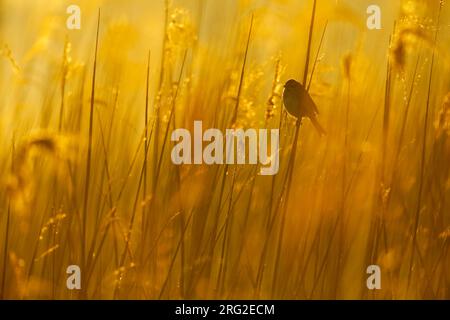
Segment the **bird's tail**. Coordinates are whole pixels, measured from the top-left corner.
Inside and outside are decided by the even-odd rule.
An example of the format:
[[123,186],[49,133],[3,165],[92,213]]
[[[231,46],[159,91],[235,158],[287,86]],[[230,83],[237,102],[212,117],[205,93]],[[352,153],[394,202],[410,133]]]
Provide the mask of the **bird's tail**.
[[310,119],[312,123],[316,129],[320,136],[322,136],[326,135],[326,131],[324,129],[320,124],[315,116],[311,117],[310,118]]

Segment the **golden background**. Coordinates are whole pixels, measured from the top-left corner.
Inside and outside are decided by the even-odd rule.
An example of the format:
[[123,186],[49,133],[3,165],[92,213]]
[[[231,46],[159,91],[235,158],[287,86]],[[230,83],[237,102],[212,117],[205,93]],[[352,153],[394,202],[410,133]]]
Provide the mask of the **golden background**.
[[[450,299],[449,245],[450,229],[450,88],[449,84],[450,4],[436,0],[372,1],[309,0],[237,1],[188,0],[182,1],[109,1],[1,0],[0,5],[0,236],[1,299],[94,299],[265,298],[294,299]],[[280,172],[275,176],[259,176],[255,165],[212,166],[172,165],[170,133],[174,128],[192,128],[193,120],[202,120],[204,128],[280,128]],[[281,98],[283,85],[290,77],[310,84],[309,92],[320,110],[319,118],[328,135],[320,137],[305,118],[294,146],[295,121],[284,111]],[[82,290],[66,289],[66,268],[73,264],[81,266]],[[373,3],[381,6],[382,30],[368,30],[366,8]],[[378,264],[382,270],[381,290],[367,290],[367,265]],[[81,8],[81,30],[66,29],[67,7],[75,3]]]

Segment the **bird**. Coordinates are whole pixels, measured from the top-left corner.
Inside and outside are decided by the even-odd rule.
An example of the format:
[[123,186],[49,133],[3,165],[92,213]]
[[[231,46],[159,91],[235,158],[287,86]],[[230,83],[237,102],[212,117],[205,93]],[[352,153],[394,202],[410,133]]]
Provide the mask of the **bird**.
[[283,102],[286,109],[288,113],[294,117],[299,121],[304,117],[308,117],[321,137],[327,133],[320,124],[317,118],[319,112],[317,107],[311,97],[305,89],[302,84],[293,79],[291,79],[286,82],[284,86],[283,97]]

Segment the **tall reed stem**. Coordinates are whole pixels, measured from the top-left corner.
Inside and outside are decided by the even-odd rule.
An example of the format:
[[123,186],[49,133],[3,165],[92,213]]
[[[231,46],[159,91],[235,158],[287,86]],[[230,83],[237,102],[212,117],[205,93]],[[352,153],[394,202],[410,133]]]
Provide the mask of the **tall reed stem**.
[[[87,148],[86,169],[85,181],[84,198],[82,216],[82,236],[83,240],[82,247],[82,265],[84,269],[85,263],[87,257],[85,256],[87,243],[87,220],[88,210],[89,196],[89,192],[91,169],[92,148],[93,134],[93,121],[95,98],[95,87],[96,77],[97,59],[98,45],[100,22],[100,8],[98,11],[98,19],[97,24],[96,39],[94,59],[92,79],[90,106],[89,123],[88,144]],[[88,290],[83,285],[84,290]]]

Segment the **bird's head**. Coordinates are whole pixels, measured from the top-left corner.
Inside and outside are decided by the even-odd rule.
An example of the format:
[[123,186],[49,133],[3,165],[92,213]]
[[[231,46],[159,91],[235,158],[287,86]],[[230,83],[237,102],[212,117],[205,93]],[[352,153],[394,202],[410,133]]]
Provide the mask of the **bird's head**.
[[300,83],[293,79],[288,80],[285,84],[284,87],[285,88],[299,88],[297,87],[301,84]]

